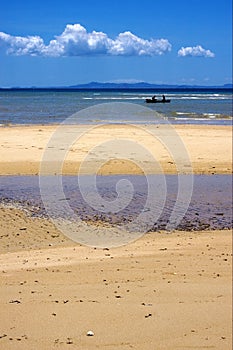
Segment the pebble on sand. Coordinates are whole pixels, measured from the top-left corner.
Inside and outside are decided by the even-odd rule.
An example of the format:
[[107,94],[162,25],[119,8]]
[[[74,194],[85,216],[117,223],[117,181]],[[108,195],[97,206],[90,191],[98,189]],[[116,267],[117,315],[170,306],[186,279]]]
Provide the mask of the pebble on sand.
[[90,330],[89,330],[86,335],[89,336],[94,336],[94,332]]

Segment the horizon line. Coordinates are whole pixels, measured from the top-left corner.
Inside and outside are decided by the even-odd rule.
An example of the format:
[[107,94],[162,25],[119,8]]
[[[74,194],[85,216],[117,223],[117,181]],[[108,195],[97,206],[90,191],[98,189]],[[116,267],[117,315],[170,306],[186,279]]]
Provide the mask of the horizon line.
[[[99,88],[101,89],[101,86],[105,86],[105,88],[110,85],[122,88],[129,86],[129,88],[137,87],[139,85],[145,84],[145,87],[139,87],[142,88],[157,88],[155,87],[161,88],[165,87],[174,88],[183,88],[188,87],[193,88],[197,87],[198,88],[233,88],[233,83],[231,82],[223,84],[206,85],[198,84],[190,84],[186,83],[182,84],[156,83],[150,83],[145,81],[125,82],[117,82],[111,81],[105,82],[91,81],[87,83],[80,83],[69,85],[61,85],[39,86],[34,85],[30,86],[16,86],[0,87],[1,90],[20,89],[77,89],[88,88],[92,89]],[[93,87],[90,86],[93,85]]]

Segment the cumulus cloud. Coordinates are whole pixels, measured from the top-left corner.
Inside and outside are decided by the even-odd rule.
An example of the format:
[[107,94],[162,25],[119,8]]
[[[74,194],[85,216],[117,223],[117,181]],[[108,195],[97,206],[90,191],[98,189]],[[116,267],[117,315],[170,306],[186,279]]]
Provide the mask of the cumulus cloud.
[[126,55],[131,56],[140,55],[138,56],[146,55],[148,56],[161,55],[165,52],[171,50],[171,44],[165,39],[157,39],[147,40],[140,38],[128,31],[118,35],[116,39],[111,42],[111,46],[109,48],[109,53],[113,55]]
[[17,55],[46,56],[58,57],[61,56],[75,56],[98,55],[123,56],[150,56],[161,55],[171,50],[171,45],[167,39],[151,39],[149,40],[143,39],[135,35],[128,31],[120,34],[114,39],[109,38],[106,33],[94,31],[89,33],[84,27],[79,24],[72,25],[67,25],[65,29],[61,35],[57,36],[46,45],[41,37],[37,36],[29,36],[25,37],[13,36],[0,31],[0,46],[4,46],[8,54]]
[[1,32],[0,33],[0,46],[6,47],[7,51],[7,53],[11,54],[24,55],[38,55],[44,48],[44,43],[42,39],[38,36],[30,36],[26,37],[14,36]]
[[209,50],[204,49],[201,45],[198,45],[194,47],[182,47],[178,52],[178,56],[182,57],[189,56],[194,56],[211,57],[211,58],[215,57],[215,54]]

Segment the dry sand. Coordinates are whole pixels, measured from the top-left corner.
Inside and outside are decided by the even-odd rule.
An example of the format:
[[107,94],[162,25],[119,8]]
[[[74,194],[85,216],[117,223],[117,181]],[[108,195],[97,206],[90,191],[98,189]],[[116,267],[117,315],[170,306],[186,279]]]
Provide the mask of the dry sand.
[[[95,249],[77,245],[62,236],[50,223],[43,219],[31,219],[19,210],[11,208],[2,208],[0,220],[1,226],[1,244],[0,267],[1,281],[0,296],[1,302],[0,349],[129,349],[213,349],[226,350],[231,349],[231,258],[231,231],[216,231],[192,233],[183,232],[165,233],[151,233],[129,245],[112,249]],[[94,332],[94,336],[89,338],[86,334],[90,330]]]
[[[59,132],[56,141],[48,143],[57,127],[53,126],[34,126],[17,126],[0,128],[0,175],[17,174],[39,174],[40,164],[47,146],[47,154],[50,158],[47,171],[52,174],[58,172],[57,163],[60,156],[64,162],[61,171],[65,174],[76,174],[79,170],[83,173],[95,173],[95,165],[101,163],[100,174],[141,174],[142,170],[134,162],[141,161],[142,168],[148,173],[156,173],[162,171],[168,174],[177,173],[176,164],[180,164],[179,173],[190,173],[189,163],[184,150],[187,150],[194,173],[199,174],[229,174],[232,170],[232,130],[230,126],[212,126],[178,125],[174,127],[161,126],[142,126],[108,125],[91,128],[85,125],[77,126],[66,126]],[[180,140],[184,143],[183,149],[176,150]],[[144,151],[140,154],[137,146],[142,145]],[[116,142],[113,146],[110,142],[109,147],[103,147],[109,141]],[[160,165],[161,169],[155,165],[156,161]],[[152,158],[148,157],[151,151]],[[94,147],[100,144],[99,148]]]
[[[232,341],[231,333],[232,299],[231,277],[232,255],[232,244],[231,231],[222,231],[155,233],[147,234],[135,242],[123,247],[111,249],[97,249],[80,246],[64,237],[47,219],[29,217],[22,210],[1,206],[0,211],[0,273],[1,277],[0,294],[1,309],[0,328],[0,349],[46,350],[55,349],[109,349],[167,350],[180,349],[213,349],[226,350],[231,349]],[[56,126],[16,126],[0,128],[0,174],[38,174],[43,152]],[[90,133],[86,133],[79,142],[72,145],[65,157],[65,162],[62,172],[68,174],[74,174],[91,148],[90,161],[85,163],[84,173],[91,173],[93,169],[92,165],[109,154],[91,149],[95,145],[103,140],[129,138],[134,144],[142,142],[152,153],[166,173],[177,173],[172,156],[159,141],[140,128],[135,129],[119,126],[110,126],[95,129]],[[176,130],[189,153],[195,173],[203,174],[231,174],[231,128],[223,126],[176,126]],[[131,161],[112,160],[98,171],[103,174],[120,173],[140,173],[141,169],[133,164],[134,154]],[[55,160],[57,154],[64,151],[64,139],[71,131],[66,128],[58,145],[53,151]],[[177,141],[173,133],[160,126],[156,129],[161,135]],[[53,158],[47,172],[53,173],[57,171],[56,165]],[[182,172],[186,173],[190,170],[181,155]],[[147,163],[147,170],[153,172],[153,164]],[[91,338],[86,335],[89,330],[95,333]]]

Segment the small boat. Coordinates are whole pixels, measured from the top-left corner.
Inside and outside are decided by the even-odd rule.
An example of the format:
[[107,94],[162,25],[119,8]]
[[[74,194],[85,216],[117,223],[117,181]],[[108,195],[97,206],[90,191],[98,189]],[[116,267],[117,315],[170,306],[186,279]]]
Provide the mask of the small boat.
[[169,99],[163,99],[159,100],[150,98],[148,98],[144,101],[147,103],[170,103],[171,100]]

